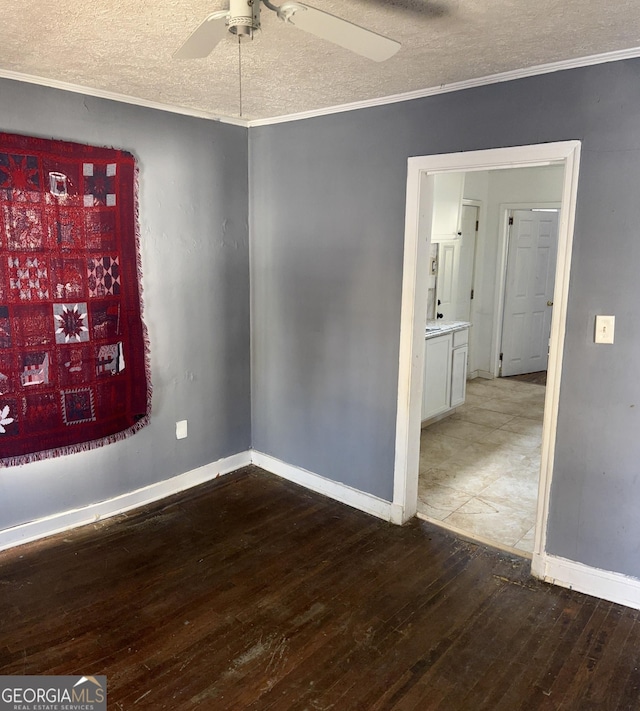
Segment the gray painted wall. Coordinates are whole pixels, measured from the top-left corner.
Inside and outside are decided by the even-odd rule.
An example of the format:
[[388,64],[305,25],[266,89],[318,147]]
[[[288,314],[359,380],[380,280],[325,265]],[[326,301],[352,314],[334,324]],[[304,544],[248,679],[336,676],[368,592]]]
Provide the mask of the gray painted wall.
[[[186,117],[0,79],[0,130],[123,148],[137,155],[140,171],[140,217],[145,318],[149,330],[153,389],[151,424],[127,440],[88,452],[18,467],[0,469],[0,528],[114,497],[250,448],[249,273],[247,207],[247,129]],[[184,440],[175,440],[175,420],[188,419],[189,437]]]
[[[252,236],[253,408],[253,441],[255,449],[389,500],[392,494],[406,170],[409,156],[574,139],[583,140],[556,457],[553,477],[548,552],[602,568],[640,576],[640,379],[636,373],[640,354],[640,277],[640,201],[638,197],[640,182],[640,60],[631,60],[541,76],[397,104],[250,130],[250,207]],[[616,314],[616,345],[594,345],[593,326],[595,313]]]

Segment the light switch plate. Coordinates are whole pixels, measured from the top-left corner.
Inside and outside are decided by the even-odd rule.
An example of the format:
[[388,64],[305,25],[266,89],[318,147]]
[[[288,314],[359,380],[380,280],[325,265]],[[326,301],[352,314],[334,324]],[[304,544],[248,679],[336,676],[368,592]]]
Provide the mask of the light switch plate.
[[595,328],[595,343],[606,344],[614,344],[615,316],[611,315],[596,315]]
[[187,438],[188,434],[187,421],[188,420],[176,421],[176,439],[182,439]]

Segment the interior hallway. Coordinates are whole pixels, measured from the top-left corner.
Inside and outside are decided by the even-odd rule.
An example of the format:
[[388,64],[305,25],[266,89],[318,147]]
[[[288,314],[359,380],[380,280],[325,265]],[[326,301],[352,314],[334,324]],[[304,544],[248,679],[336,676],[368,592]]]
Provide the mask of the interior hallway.
[[525,559],[461,540],[436,526],[416,519],[399,528],[251,467],[136,511],[0,553],[2,643],[0,647],[0,674],[107,674],[108,707],[114,711],[149,710],[374,710],[509,711],[516,709],[636,709],[640,682],[640,612],[532,579]]
[[421,440],[418,512],[478,538],[530,554],[533,550],[540,464],[540,453],[545,386],[511,378],[489,380],[477,378],[468,382],[466,402],[455,414],[422,429]]

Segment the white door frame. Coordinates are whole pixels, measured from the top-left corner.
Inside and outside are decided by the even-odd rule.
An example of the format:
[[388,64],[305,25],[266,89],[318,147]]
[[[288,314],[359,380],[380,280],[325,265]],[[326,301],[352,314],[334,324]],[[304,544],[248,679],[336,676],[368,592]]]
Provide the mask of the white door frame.
[[416,514],[419,465],[419,441],[424,353],[424,329],[426,318],[428,254],[433,206],[433,175],[442,172],[465,172],[506,168],[531,167],[559,163],[565,165],[560,222],[549,361],[543,426],[541,468],[532,570],[534,575],[543,576],[550,486],[553,467],[561,369],[562,364],[581,142],[561,142],[408,158],[407,178],[398,388],[392,520],[402,524]]
[[[478,301],[477,295],[478,289],[477,267],[478,261],[478,253],[480,246],[480,224],[484,218],[484,206],[482,200],[463,198],[462,206],[469,206],[477,208],[478,227],[475,234],[474,253],[472,276],[472,288],[474,293],[474,297],[471,301],[470,314],[469,320],[472,324],[477,322],[476,311],[476,305]],[[467,377],[469,377],[469,373],[477,373],[477,369],[470,367],[476,364],[476,342],[472,337],[472,332],[469,336],[467,363],[468,368]]]
[[496,306],[493,327],[493,334],[491,355],[492,373],[495,378],[499,376],[499,364],[502,340],[502,328],[503,324],[506,281],[509,227],[508,221],[509,213],[514,210],[549,209],[556,209],[561,210],[562,202],[519,202],[517,203],[500,203],[499,208],[500,212],[499,237],[497,264]]

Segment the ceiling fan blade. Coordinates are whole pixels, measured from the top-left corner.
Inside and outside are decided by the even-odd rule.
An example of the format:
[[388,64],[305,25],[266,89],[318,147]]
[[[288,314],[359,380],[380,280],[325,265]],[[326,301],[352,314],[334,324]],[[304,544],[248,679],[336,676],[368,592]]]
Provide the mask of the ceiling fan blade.
[[400,48],[400,43],[387,37],[383,36],[328,13],[297,2],[285,2],[278,8],[278,16],[285,21],[290,23],[303,30],[377,62],[385,61],[395,54]]
[[228,11],[219,11],[208,16],[192,33],[178,50],[173,54],[173,58],[180,59],[190,59],[203,58],[209,55],[214,48],[225,36],[228,30],[226,22],[228,15]]

